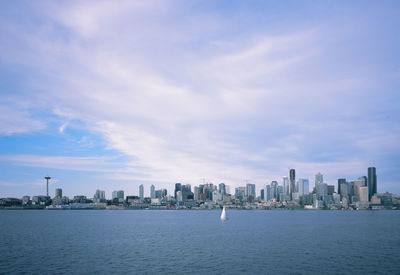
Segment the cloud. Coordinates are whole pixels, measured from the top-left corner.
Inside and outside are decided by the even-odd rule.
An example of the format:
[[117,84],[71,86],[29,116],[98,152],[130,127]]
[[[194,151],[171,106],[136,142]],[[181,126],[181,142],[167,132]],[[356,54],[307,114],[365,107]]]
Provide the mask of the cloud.
[[13,163],[22,166],[39,167],[54,169],[69,170],[81,171],[98,172],[104,173],[109,172],[118,172],[120,169],[120,164],[117,163],[113,157],[80,157],[58,156],[25,155],[4,155],[0,157],[0,161],[4,161],[9,163]]
[[60,135],[61,134],[63,134],[65,130],[69,123],[70,122],[66,122],[62,124],[59,128]]
[[[343,174],[356,177],[373,161],[384,162],[374,158],[368,149],[376,142],[385,141],[384,153],[398,148],[398,123],[388,139],[383,138],[392,130],[370,111],[386,112],[385,104],[376,106],[376,90],[382,80],[375,78],[375,70],[360,70],[361,65],[351,62],[358,51],[342,53],[337,45],[348,42],[348,35],[356,35],[359,30],[349,34],[336,31],[342,27],[326,22],[317,26],[298,26],[287,29],[276,29],[256,23],[248,26],[245,31],[239,30],[235,18],[224,17],[224,14],[201,12],[169,2],[77,2],[72,1],[66,6],[54,5],[36,8],[36,12],[45,18],[40,24],[40,31],[33,33],[22,30],[12,32],[14,39],[23,41],[26,48],[24,58],[15,58],[36,71],[29,83],[38,90],[39,94],[29,93],[31,102],[44,102],[59,120],[80,121],[88,133],[100,136],[106,143],[107,148],[121,153],[128,158],[118,169],[108,157],[86,157],[7,156],[0,159],[23,165],[87,171],[107,172],[114,179],[127,180],[131,179],[164,182],[185,181],[197,183],[203,178],[230,183],[234,186],[241,185],[248,179],[260,185],[287,174],[287,166],[295,167],[308,178],[319,171],[336,176]],[[27,112],[18,129],[34,130],[44,126],[31,121]],[[66,122],[59,127],[59,133],[72,126]],[[399,99],[390,92],[381,92],[388,98]],[[78,143],[87,144],[87,139],[83,138]],[[5,109],[0,113],[13,112]],[[393,107],[392,114],[398,113]]]
[[2,104],[0,101],[0,135],[4,135],[9,136],[19,134],[23,134],[31,132],[36,132],[41,130],[45,128],[46,124],[39,120],[32,118],[31,114],[27,111],[23,109],[15,108],[15,105],[6,104]]

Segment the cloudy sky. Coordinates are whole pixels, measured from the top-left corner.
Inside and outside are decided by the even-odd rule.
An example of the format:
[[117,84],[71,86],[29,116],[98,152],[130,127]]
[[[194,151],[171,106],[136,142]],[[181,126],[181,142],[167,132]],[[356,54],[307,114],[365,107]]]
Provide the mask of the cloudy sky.
[[55,187],[61,187],[66,195],[84,194],[91,197],[97,189],[105,190],[108,198],[113,190],[123,189],[127,195],[138,194],[138,186],[144,183],[146,196],[152,183],[171,192],[175,181],[197,185],[204,181],[216,183],[224,182],[233,188],[249,182],[257,184],[257,191],[272,180],[282,181],[289,168],[295,168],[297,178],[309,178],[313,187],[315,174],[320,171],[328,184],[336,184],[338,178],[356,179],[366,174],[368,166],[377,166],[378,192],[400,192],[400,1],[250,1],[178,1],[1,1],[0,9],[0,197],[45,194],[44,175],[52,175],[51,196]]

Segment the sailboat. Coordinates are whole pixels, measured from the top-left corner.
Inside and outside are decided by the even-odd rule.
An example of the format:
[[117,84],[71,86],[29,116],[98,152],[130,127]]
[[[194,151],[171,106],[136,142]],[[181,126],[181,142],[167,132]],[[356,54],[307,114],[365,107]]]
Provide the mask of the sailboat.
[[221,221],[226,221],[227,220],[226,213],[226,209],[224,205],[223,208],[223,209],[220,217]]

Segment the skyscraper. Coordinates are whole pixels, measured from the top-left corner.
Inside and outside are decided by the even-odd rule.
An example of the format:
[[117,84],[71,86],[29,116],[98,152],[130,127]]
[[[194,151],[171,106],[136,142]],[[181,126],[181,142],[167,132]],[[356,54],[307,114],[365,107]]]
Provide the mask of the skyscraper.
[[57,197],[61,198],[62,196],[62,189],[60,188],[56,188],[55,193],[55,197]]
[[155,186],[153,185],[151,185],[150,190],[150,195],[151,199],[154,199],[155,197]]
[[251,184],[249,183],[247,184],[246,185],[246,197],[249,199],[255,199],[256,195],[254,194],[256,194],[255,189],[255,184]]
[[341,184],[346,184],[346,179],[342,178],[343,179],[338,179],[338,194],[341,194]]
[[290,190],[289,179],[288,177],[283,177],[283,186],[285,195],[288,196],[290,195],[290,191],[288,190]]
[[219,192],[223,195],[227,194],[226,193],[226,187],[224,183],[220,183],[219,186]]
[[139,187],[139,195],[140,199],[144,199],[144,187],[142,183]]
[[290,169],[290,199],[293,200],[293,193],[295,193],[296,192],[295,187],[295,169]]
[[323,175],[320,173],[319,173],[315,175],[315,185],[320,184],[324,183],[323,182]]
[[368,170],[368,188],[369,200],[371,200],[372,196],[377,193],[377,183],[376,168],[374,167],[369,167]]
[[178,191],[182,191],[182,184],[180,183],[176,183],[175,186],[174,195],[176,199],[177,197],[177,193]]

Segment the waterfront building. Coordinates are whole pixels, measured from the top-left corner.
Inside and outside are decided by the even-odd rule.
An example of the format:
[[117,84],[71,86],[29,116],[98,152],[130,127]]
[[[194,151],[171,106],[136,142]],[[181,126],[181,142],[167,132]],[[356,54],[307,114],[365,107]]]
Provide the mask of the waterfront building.
[[115,199],[119,201],[119,202],[123,202],[124,200],[124,192],[123,190],[119,190],[117,191],[113,191],[112,194],[112,200],[114,201]]
[[151,185],[150,190],[150,198],[152,199],[156,198],[155,193],[155,186],[153,185]]
[[323,182],[323,176],[320,172],[316,174],[315,177],[315,186],[318,184],[322,184]]
[[341,190],[340,187],[341,189],[341,184],[346,184],[346,179],[344,178],[340,178],[342,179],[338,179],[338,194],[341,194]]
[[307,179],[303,179],[303,195],[308,195],[310,191],[309,190],[309,180]]
[[106,200],[105,195],[105,191],[101,190],[96,190],[96,191],[93,197],[93,201],[96,203],[105,202]]
[[335,191],[335,186],[333,185],[327,185],[327,189],[328,195],[333,195],[333,194]]
[[224,183],[220,183],[219,186],[219,191],[222,195],[226,195],[226,187]]
[[317,199],[319,200],[323,200],[327,195],[328,197],[328,185],[325,183],[317,183],[316,188]]
[[288,196],[290,195],[290,188],[289,179],[286,175],[284,178],[283,176],[283,181],[284,191],[287,197]]
[[235,188],[235,198],[241,200],[243,200],[246,196],[246,188],[244,187],[239,187]]
[[260,194],[260,198],[263,202],[265,199],[265,193],[264,189],[261,189]]
[[194,200],[197,201],[200,199],[200,188],[196,186],[194,188]]
[[270,193],[271,191],[271,199],[277,199],[278,195],[277,188],[278,184],[277,181],[272,181],[270,187],[271,185]]
[[374,167],[369,167],[368,170],[368,183],[369,199],[371,199],[373,195],[377,193],[377,183],[376,168]]
[[176,199],[177,197],[177,193],[178,191],[182,191],[182,184],[180,183],[176,183],[175,186],[174,195]]
[[342,202],[344,198],[345,199],[348,201],[349,196],[348,195],[348,186],[346,182],[345,183],[341,183],[340,186],[340,194]]
[[290,169],[289,177],[290,181],[290,199],[293,200],[293,197],[292,195],[295,191],[296,193],[295,186],[295,169]]
[[140,199],[142,199],[143,201],[144,197],[144,187],[142,183],[139,187],[139,195]]
[[283,191],[284,190],[282,185],[278,185],[277,188],[277,201],[281,202],[285,201],[286,196],[285,195]]
[[265,190],[266,190],[265,193],[266,201],[270,201],[271,199],[271,187],[270,185],[266,185]]
[[253,184],[247,183],[246,186],[246,193],[245,195],[247,199],[251,201],[256,198],[255,184]]
[[60,197],[61,199],[62,195],[62,189],[60,188],[56,188],[55,193],[55,197]]
[[299,179],[297,184],[298,188],[298,192],[300,196],[301,196],[305,195],[309,193],[309,183],[308,179]]
[[366,186],[362,186],[358,187],[359,191],[357,192],[359,192],[358,196],[359,195],[358,199],[360,203],[361,202],[364,203],[369,201],[369,199],[368,195],[369,195],[368,191],[368,187]]
[[223,197],[221,193],[217,190],[214,190],[213,193],[213,202],[216,203],[218,201],[222,201]]
[[23,196],[22,199],[22,205],[28,205],[30,202],[30,196]]

